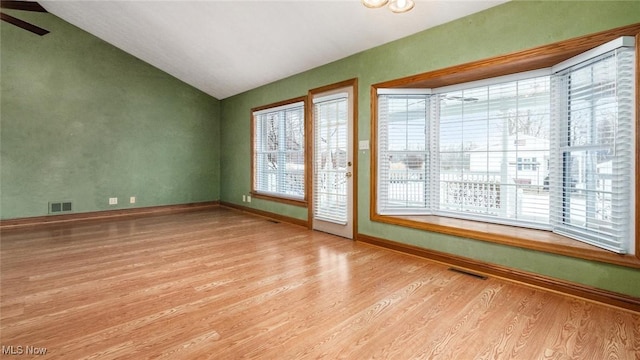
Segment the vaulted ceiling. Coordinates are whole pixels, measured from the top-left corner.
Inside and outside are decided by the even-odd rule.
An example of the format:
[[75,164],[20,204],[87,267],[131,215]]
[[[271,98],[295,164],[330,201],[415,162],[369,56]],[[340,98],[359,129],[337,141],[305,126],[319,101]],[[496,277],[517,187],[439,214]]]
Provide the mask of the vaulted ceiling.
[[264,0],[152,1],[59,1],[39,1],[48,11],[65,20],[218,99],[223,99],[260,86],[340,59],[345,57],[500,4],[507,0],[418,0],[414,9],[407,13],[394,15],[387,8],[369,9],[363,6],[359,0],[298,0],[278,1]]

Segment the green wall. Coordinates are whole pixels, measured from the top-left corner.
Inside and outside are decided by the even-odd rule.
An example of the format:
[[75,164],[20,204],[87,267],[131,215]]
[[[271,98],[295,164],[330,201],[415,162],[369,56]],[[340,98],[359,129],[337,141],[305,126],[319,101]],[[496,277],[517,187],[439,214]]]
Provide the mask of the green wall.
[[[49,201],[73,201],[74,213],[125,208],[212,201],[220,199],[220,101],[190,86],[52,15],[14,11],[10,14],[50,30],[50,34],[40,37],[1,21],[0,150],[0,218],[5,219],[47,215]],[[119,197],[118,205],[108,206],[108,197]],[[137,196],[137,204],[129,204],[129,196]]]
[[[221,171],[224,175],[221,184],[221,200],[302,219],[307,219],[307,209],[273,202],[255,200],[251,203],[242,203],[242,195],[250,192],[250,108],[304,95],[310,89],[356,77],[359,79],[359,95],[358,140],[370,139],[369,89],[371,84],[529,48],[629,24],[640,22],[640,2],[634,1],[514,1],[358,54],[224,100],[221,105],[222,122],[221,127],[222,137]],[[369,220],[370,151],[358,151],[358,228],[360,233],[423,247],[583,284],[640,297],[640,271],[623,267],[495,244],[376,223]]]

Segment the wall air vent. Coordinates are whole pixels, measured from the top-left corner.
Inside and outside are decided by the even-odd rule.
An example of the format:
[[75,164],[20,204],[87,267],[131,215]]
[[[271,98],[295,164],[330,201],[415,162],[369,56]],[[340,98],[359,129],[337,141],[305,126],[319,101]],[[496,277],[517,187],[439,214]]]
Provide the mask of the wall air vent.
[[68,201],[64,201],[66,202],[49,202],[49,213],[52,214],[67,212],[71,212],[72,210],[72,202]]

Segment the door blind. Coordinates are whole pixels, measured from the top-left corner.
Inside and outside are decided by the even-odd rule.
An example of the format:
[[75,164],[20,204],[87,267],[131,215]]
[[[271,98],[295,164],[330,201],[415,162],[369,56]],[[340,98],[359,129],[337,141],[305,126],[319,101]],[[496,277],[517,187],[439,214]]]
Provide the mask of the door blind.
[[314,218],[342,225],[348,223],[347,212],[348,195],[347,190],[347,159],[348,151],[347,147],[348,127],[348,94],[342,93],[314,99],[314,135],[315,139],[314,158],[314,181],[315,185],[314,192]]

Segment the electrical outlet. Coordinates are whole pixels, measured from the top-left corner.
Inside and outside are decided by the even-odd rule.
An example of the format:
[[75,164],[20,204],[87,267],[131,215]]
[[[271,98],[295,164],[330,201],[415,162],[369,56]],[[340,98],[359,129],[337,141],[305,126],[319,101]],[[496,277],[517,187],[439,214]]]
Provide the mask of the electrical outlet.
[[136,203],[136,198],[135,196],[131,196],[130,199],[130,204],[132,204]]
[[118,198],[116,197],[111,197],[113,198],[109,198],[109,205],[114,205],[118,204]]
[[251,196],[249,195],[247,195],[247,202],[251,203]]
[[246,196],[247,195],[243,195],[242,198],[242,202],[246,202],[247,201]]

